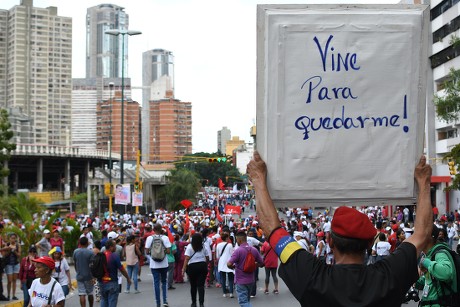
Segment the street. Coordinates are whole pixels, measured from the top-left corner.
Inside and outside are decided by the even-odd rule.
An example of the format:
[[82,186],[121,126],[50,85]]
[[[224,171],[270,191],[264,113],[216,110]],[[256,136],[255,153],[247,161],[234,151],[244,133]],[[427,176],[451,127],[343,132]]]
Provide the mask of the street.
[[[263,282],[265,274],[264,270],[260,270],[259,277],[262,282],[258,282],[258,290],[256,298],[250,300],[254,306],[301,306],[289,291],[283,281],[279,278],[279,294],[276,295],[271,292],[268,296],[263,293]],[[139,283],[140,294],[130,294],[120,293],[118,302],[118,306],[155,306],[155,300],[153,290],[152,276],[146,265],[142,269],[142,282]],[[190,287],[188,283],[182,284],[175,284],[176,290],[168,290],[168,301],[170,307],[187,307],[191,305],[190,292]],[[223,298],[221,289],[213,287],[205,290],[205,307],[223,307],[238,306],[237,298]],[[79,307],[80,305],[75,291],[69,295],[66,301],[66,307]],[[419,305],[413,301],[408,304],[404,304],[401,306],[410,307],[415,307]],[[126,281],[124,278],[123,291],[125,290]],[[99,307],[99,302],[94,305]],[[269,291],[273,291],[272,286]]]

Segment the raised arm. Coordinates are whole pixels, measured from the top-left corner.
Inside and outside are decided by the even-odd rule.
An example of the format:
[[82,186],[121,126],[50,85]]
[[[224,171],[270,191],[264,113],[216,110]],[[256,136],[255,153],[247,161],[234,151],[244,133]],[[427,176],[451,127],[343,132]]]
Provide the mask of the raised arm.
[[425,250],[431,236],[433,224],[433,213],[431,204],[430,189],[430,184],[432,171],[431,166],[426,163],[426,157],[422,156],[414,171],[414,175],[418,188],[418,198],[416,210],[416,215],[417,217],[414,226],[414,234],[404,241],[413,244],[417,250],[417,257],[419,256],[422,250]]
[[247,172],[256,193],[257,205],[256,209],[259,220],[259,223],[267,239],[273,230],[281,226],[279,220],[278,213],[269,194],[266,181],[267,172],[267,168],[265,163],[256,150],[252,159],[247,166]]

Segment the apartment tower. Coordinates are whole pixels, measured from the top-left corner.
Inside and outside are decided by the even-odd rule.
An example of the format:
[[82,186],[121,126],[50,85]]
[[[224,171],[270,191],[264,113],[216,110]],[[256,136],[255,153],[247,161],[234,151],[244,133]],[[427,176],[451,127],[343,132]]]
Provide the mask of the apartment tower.
[[[68,145],[70,141],[71,115],[71,85],[72,53],[72,18],[58,16],[56,7],[41,8],[33,7],[33,0],[21,0],[20,4],[8,10],[0,10],[0,106],[20,113],[20,117],[28,118],[33,125],[26,141],[36,144],[61,145]],[[25,143],[16,130],[14,142],[19,143]]]
[[[150,123],[150,101],[157,101],[163,99],[167,99],[174,98],[174,57],[171,51],[160,49],[154,49],[143,52],[143,98],[142,121],[144,123]],[[150,124],[143,125],[142,134],[142,152],[146,153],[151,151],[152,138],[152,134],[150,130]],[[142,158],[143,161],[148,161],[148,156],[143,155]]]

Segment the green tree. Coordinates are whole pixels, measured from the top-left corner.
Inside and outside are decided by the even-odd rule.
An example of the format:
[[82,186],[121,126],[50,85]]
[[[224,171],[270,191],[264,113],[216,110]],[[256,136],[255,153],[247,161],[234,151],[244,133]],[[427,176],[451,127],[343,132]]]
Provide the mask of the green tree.
[[3,181],[2,179],[9,176],[10,172],[6,166],[6,162],[10,160],[10,152],[16,149],[16,144],[10,143],[13,136],[13,132],[11,129],[11,124],[8,117],[8,112],[4,109],[0,109],[0,192],[4,195],[8,195],[8,186],[3,185]]
[[217,186],[219,177],[223,181],[225,185],[229,185],[230,183],[243,181],[243,178],[237,168],[229,163],[209,163],[207,158],[223,156],[219,152],[213,153],[207,153],[202,152],[184,156],[181,161],[176,163],[176,169],[188,169],[197,173],[199,177],[202,186],[208,185]]
[[35,198],[29,198],[27,194],[23,193],[18,193],[17,195],[13,195],[6,197],[0,199],[0,210],[7,213],[9,219],[16,223],[22,223],[22,221],[28,220],[32,218],[34,214],[41,214],[43,210],[42,206],[43,202]]
[[200,188],[200,181],[196,173],[192,171],[185,168],[181,168],[172,170],[170,176],[167,177],[168,183],[161,191],[161,196],[165,198],[166,202],[166,205],[169,210],[176,210],[181,208],[180,201],[186,199],[194,200]]
[[447,122],[457,121],[459,117],[460,105],[460,70],[456,70],[452,68],[446,81],[444,81],[443,86],[445,91],[445,95],[435,95],[434,99],[434,103],[436,107],[437,116],[438,118]]
[[75,195],[72,199],[72,200],[76,205],[75,211],[78,213],[84,213],[86,212],[87,204],[87,193],[82,193]]

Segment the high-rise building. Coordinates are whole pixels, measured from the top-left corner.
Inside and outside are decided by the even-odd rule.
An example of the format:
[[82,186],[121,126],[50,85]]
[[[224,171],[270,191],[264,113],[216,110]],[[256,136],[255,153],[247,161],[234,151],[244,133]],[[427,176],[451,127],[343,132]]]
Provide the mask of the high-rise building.
[[[433,79],[434,83],[431,91],[440,96],[445,94],[444,87],[444,81],[449,78],[450,69],[460,69],[460,45],[458,41],[460,26],[460,5],[458,1],[444,0],[435,0],[431,2],[431,9],[430,13],[432,34],[432,54],[430,58],[431,66],[433,70]],[[448,160],[444,158],[449,155],[451,150],[455,145],[460,144],[460,137],[459,133],[460,125],[459,121],[446,122],[437,118],[434,113],[434,107],[432,103],[432,94],[430,94],[427,100],[428,106],[427,128],[428,152],[431,164],[433,168],[432,187],[432,198],[433,204],[439,207],[440,213],[453,211],[460,209],[460,193],[458,190],[446,191],[443,189],[450,184],[451,178],[447,164]]]
[[71,85],[72,53],[72,18],[58,16],[56,7],[41,8],[33,7],[33,0],[21,0],[20,4],[8,10],[0,10],[0,107],[19,110],[21,116],[30,119],[34,126],[30,132],[30,141],[35,144],[64,145],[69,142],[69,137],[71,121]]
[[191,102],[183,102],[177,99],[169,98],[149,102],[150,116],[148,123],[150,127],[150,149],[148,152],[148,161],[155,163],[176,161],[178,157],[192,153],[192,107]]
[[[125,75],[127,74],[128,56],[128,39],[123,43],[123,35],[114,36],[105,34],[107,30],[115,29],[120,30],[128,30],[129,26],[129,16],[124,12],[124,8],[113,4],[101,4],[87,9],[87,17],[86,28],[87,38],[86,71],[86,78],[102,77],[107,78],[122,78],[122,63],[124,63],[124,69]],[[124,45],[124,53],[121,51]],[[125,58],[122,58],[123,53]]]
[[[147,123],[149,122],[150,114],[150,106],[149,101],[174,98],[174,57],[171,51],[160,49],[153,49],[143,53],[143,97],[142,122]],[[145,125],[142,130],[142,152],[150,152],[151,141],[150,134],[151,136],[150,125]],[[148,161],[148,156],[143,156],[142,161]]]
[[231,139],[231,130],[226,127],[223,127],[222,129],[217,132],[217,150],[224,154],[227,152],[226,146],[228,141]]
[[[121,91],[116,91],[110,100],[110,98],[97,103],[96,118],[97,125],[96,134],[97,143],[96,148],[103,150],[109,150],[110,135],[112,139],[112,152],[120,153],[122,148],[121,139]],[[140,137],[140,107],[139,103],[125,97],[124,102],[124,138],[123,142],[124,158],[127,161],[136,161],[140,143],[139,135]]]
[[[89,149],[97,149],[97,117],[96,112],[98,102],[109,99],[114,96],[116,91],[121,91],[121,78],[73,78],[72,100],[72,146]],[[131,82],[130,78],[125,78],[125,88],[124,92],[125,96],[125,100],[131,100]],[[113,88],[110,88],[110,83],[113,83]],[[120,122],[114,125],[120,127]]]

